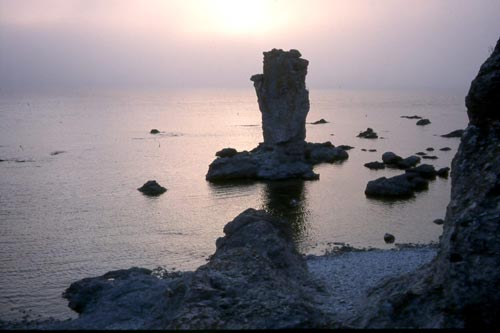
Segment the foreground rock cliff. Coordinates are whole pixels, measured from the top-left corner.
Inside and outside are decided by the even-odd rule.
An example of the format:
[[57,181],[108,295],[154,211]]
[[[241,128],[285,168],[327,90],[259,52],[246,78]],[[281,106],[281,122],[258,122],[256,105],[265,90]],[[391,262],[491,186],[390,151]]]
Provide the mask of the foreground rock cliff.
[[267,329],[324,327],[326,318],[315,301],[321,293],[309,275],[304,258],[295,250],[287,222],[275,218],[263,211],[248,209],[224,227],[225,236],[216,240],[217,249],[207,264],[193,272],[169,273],[162,278],[154,277],[149,269],[137,268],[110,272],[100,277],[84,279],[74,283],[63,293],[72,309],[79,313],[79,319],[60,323],[48,328],[77,329]]
[[262,125],[264,142],[249,152],[235,152],[229,155],[221,153],[229,148],[224,149],[217,153],[219,157],[210,164],[206,179],[213,182],[236,179],[266,179],[273,180],[293,178],[300,178],[308,180],[318,179],[319,175],[313,172],[313,165],[324,162],[342,161],[348,159],[348,154],[345,150],[333,146],[330,142],[320,143],[306,143],[306,118],[309,111],[309,94],[306,88],[305,79],[307,72],[308,61],[302,58],[300,52],[296,50],[285,51],[274,49],[268,52],[264,52],[264,59],[263,74],[258,74],[251,77],[257,94],[259,107],[262,115]]
[[367,298],[363,316],[352,322],[354,327],[384,328],[405,327],[428,328],[491,328],[500,326],[500,224],[500,39],[493,53],[482,66],[477,76],[472,83],[466,102],[470,122],[462,137],[460,146],[452,164],[452,185],[451,200],[448,206],[438,254],[435,260],[421,269],[409,275],[388,281],[371,291]]

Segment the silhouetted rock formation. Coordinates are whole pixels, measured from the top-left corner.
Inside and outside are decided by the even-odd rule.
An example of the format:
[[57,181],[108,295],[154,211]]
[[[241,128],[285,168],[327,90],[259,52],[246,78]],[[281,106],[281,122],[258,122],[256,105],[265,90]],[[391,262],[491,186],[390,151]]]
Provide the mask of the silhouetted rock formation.
[[408,275],[387,281],[371,291],[366,302],[366,307],[360,312],[362,316],[353,322],[355,327],[364,327],[376,328],[380,327],[455,328],[492,328],[500,326],[500,269],[500,208],[499,204],[500,186],[500,39],[493,53],[481,68],[477,77],[472,83],[466,101],[470,122],[461,139],[461,143],[457,153],[452,162],[452,181],[451,200],[447,208],[443,232],[437,257],[429,264]]
[[429,124],[432,122],[428,119],[419,119],[421,120],[417,121],[416,125],[420,126],[424,126]]
[[360,132],[357,136],[357,137],[370,139],[374,139],[378,138],[378,134],[371,128],[367,128],[367,130],[365,131]]
[[168,190],[164,187],[160,185],[154,180],[148,180],[142,187],[138,188],[139,191],[146,195],[151,196],[157,196],[162,194]]
[[[191,272],[165,274],[164,278],[153,277],[150,270],[139,268],[109,272],[100,277],[88,278],[75,282],[63,294],[69,301],[69,306],[79,313],[79,318],[69,322],[63,322],[52,328],[105,329],[268,329],[324,327],[326,319],[315,300],[320,293],[308,272],[305,260],[295,249],[289,228],[289,224],[262,211],[247,209],[224,227],[225,236],[216,240],[216,251],[211,257],[208,263]],[[329,318],[329,325],[335,326]]]
[[212,182],[237,179],[265,179],[272,180],[294,178],[300,178],[308,180],[320,178],[312,169],[314,164],[325,162],[331,163],[348,159],[348,154],[343,149],[337,148],[330,143],[316,144],[305,142],[306,132],[306,118],[309,111],[309,94],[305,84],[305,79],[307,72],[308,61],[301,58],[300,52],[296,50],[285,51],[275,49],[264,53],[263,73],[251,76],[257,94],[259,107],[262,115],[262,125],[264,142],[249,152],[239,152],[235,154],[218,154],[219,158],[215,160],[210,164],[206,179]]
[[443,135],[441,135],[441,137],[450,138],[459,138],[463,135],[464,131],[463,129],[458,129]]

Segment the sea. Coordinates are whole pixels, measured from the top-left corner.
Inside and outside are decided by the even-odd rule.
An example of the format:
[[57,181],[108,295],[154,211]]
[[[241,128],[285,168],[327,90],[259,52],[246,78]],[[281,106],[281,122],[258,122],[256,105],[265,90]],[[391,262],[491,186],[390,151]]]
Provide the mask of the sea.
[[[289,221],[297,247],[302,254],[321,254],[341,242],[356,247],[389,249],[396,245],[384,243],[384,233],[394,234],[397,243],[425,244],[438,241],[443,227],[432,223],[436,218],[444,218],[450,196],[451,178],[431,181],[428,189],[407,200],[379,200],[367,198],[364,193],[367,182],[380,177],[401,174],[401,170],[388,169],[375,171],[364,167],[364,163],[381,160],[381,155],[388,150],[405,157],[432,147],[438,159],[421,161],[439,168],[450,166],[459,144],[459,139],[439,136],[468,125],[463,91],[408,91],[328,90],[314,89],[310,91],[311,108],[306,121],[311,122],[324,118],[329,123],[317,125],[306,124],[307,141],[350,145],[349,159],[342,163],[317,165],[313,170],[321,175],[319,181],[253,181],[212,184],[204,179],[217,150],[228,147],[249,151],[262,141],[261,117],[254,90],[249,88],[221,90],[117,91],[46,93],[0,93],[0,178],[0,320],[49,318],[63,319],[76,317],[62,297],[63,291],[77,280],[135,266],[153,269],[157,267],[180,271],[197,269],[214,252],[216,238],[223,236],[223,226],[247,208],[264,209]],[[149,180],[155,180],[168,189],[162,196],[148,198],[136,189]],[[402,115],[418,115],[431,120],[428,126],[416,126],[416,120],[404,119]],[[380,139],[361,139],[356,134],[373,127]],[[158,129],[161,134],[151,135],[150,129]],[[450,147],[451,151],[440,151],[444,147]]]

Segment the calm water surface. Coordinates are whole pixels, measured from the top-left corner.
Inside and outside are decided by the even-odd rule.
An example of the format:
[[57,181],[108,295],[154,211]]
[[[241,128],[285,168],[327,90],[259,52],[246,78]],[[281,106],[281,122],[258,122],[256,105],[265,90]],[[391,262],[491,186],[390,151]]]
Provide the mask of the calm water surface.
[[[0,95],[0,159],[8,160],[0,164],[0,319],[20,318],[26,312],[35,317],[39,315],[67,318],[73,315],[60,295],[70,283],[85,277],[100,275],[110,270],[139,266],[150,268],[161,266],[189,271],[206,262],[206,258],[215,251],[215,239],[223,235],[223,226],[246,208],[262,208],[290,219],[299,249],[304,253],[321,253],[333,242],[346,242],[354,246],[388,248],[382,239],[385,232],[393,233],[399,243],[425,243],[437,240],[443,228],[432,223],[434,219],[443,217],[449,200],[450,180],[438,179],[430,183],[430,189],[409,200],[390,202],[368,199],[364,195],[365,183],[375,178],[400,174],[398,170],[371,171],[362,164],[380,159],[383,152],[392,151],[405,157],[433,146],[438,160],[425,162],[440,167],[449,166],[459,144],[459,139],[447,139],[436,136],[465,126],[467,121],[462,92],[424,92],[310,91],[311,109],[307,121],[326,118],[330,123],[322,125],[307,125],[307,140],[314,142],[332,141],[334,145],[346,144],[354,146],[347,161],[341,164],[323,164],[314,168],[321,176],[319,181],[254,182],[220,185],[207,183],[204,177],[216,151],[227,146],[249,151],[262,140],[260,118],[255,93],[250,89],[226,91],[117,92],[53,95]],[[164,195],[156,198],[145,197],[135,189],[152,178],[169,189]],[[425,127],[415,126],[416,120],[401,119],[400,114],[427,116],[433,123]],[[374,128],[384,139],[372,140],[360,139],[355,136],[368,127]],[[300,205],[292,209],[290,199],[299,199]],[[152,127],[163,132],[159,135],[149,135]],[[438,151],[445,146],[453,148],[448,152]],[[378,150],[364,153],[361,148]]]

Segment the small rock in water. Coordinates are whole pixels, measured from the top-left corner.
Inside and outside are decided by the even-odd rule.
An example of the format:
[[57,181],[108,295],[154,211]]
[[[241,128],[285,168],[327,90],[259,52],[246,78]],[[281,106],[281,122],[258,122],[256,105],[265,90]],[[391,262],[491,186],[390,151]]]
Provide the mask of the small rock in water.
[[364,148],[360,150],[366,152],[368,150]]
[[155,180],[149,180],[141,187],[137,189],[143,193],[143,194],[151,196],[157,196],[167,191],[167,189],[158,184]]
[[385,164],[381,162],[375,161],[373,162],[365,163],[364,166],[372,170],[386,169],[385,168]]
[[421,126],[427,125],[431,123],[432,122],[428,119],[419,119],[421,120],[417,121],[416,125]]
[[430,159],[435,160],[433,159],[438,159],[438,158],[437,156],[429,155],[425,155],[427,156],[422,156],[423,159]]
[[444,178],[448,178],[450,169],[449,167],[445,167],[440,169],[436,172],[438,177]]
[[58,155],[66,152],[64,151],[53,151],[55,152],[51,152],[50,155],[53,156]]
[[416,155],[423,156],[427,155],[427,153],[423,152],[417,152]]
[[329,122],[327,121],[326,120],[322,118],[321,120],[320,118],[320,120],[310,123],[314,125],[319,124],[325,124]]
[[151,129],[150,134],[158,134],[161,132],[157,129]]
[[386,152],[382,154],[382,159],[385,164],[396,164],[400,161],[403,160],[402,157],[399,156],[392,152]]
[[347,145],[340,145],[336,147],[339,148],[343,150],[347,150],[346,151],[354,148],[354,147]]
[[441,137],[450,138],[461,138],[461,137],[464,132],[464,130],[463,129],[459,129],[443,135],[441,135]]
[[412,119],[422,119],[422,117],[417,115],[412,115],[414,116],[401,116],[401,118]]
[[430,151],[428,152],[433,151],[434,151],[434,148],[433,147],[429,147],[425,149],[427,150],[425,151]]
[[370,139],[374,139],[378,138],[378,136],[376,132],[374,132],[372,128],[367,128],[367,130],[359,133],[357,136],[357,137]]
[[371,152],[375,152],[378,150],[374,149],[370,149],[367,151]]
[[444,220],[442,219],[436,219],[432,222],[435,223],[437,225],[442,225],[444,224]]
[[444,147],[439,150],[441,151],[449,151],[452,149],[449,147]]
[[390,244],[394,243],[395,239],[395,236],[389,233],[385,233],[384,236],[384,241],[389,244]]

